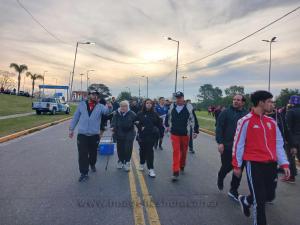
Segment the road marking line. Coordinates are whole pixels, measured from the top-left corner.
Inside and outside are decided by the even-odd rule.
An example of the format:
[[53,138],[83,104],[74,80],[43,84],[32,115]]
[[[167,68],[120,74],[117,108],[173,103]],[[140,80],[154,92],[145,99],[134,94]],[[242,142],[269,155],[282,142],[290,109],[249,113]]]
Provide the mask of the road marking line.
[[[148,220],[150,225],[161,225],[158,214],[157,212],[155,203],[153,201],[152,197],[149,193],[144,177],[141,171],[140,171],[136,169],[134,170],[137,172],[138,178],[142,192],[143,199],[147,214],[148,214]],[[135,168],[139,164],[138,161],[135,150],[133,150],[132,157]]]
[[137,191],[135,180],[132,169],[132,166],[131,168],[131,172],[128,173],[130,186],[131,197],[133,210],[133,214],[135,223],[135,225],[146,225],[144,215],[143,209],[140,198],[139,197]]

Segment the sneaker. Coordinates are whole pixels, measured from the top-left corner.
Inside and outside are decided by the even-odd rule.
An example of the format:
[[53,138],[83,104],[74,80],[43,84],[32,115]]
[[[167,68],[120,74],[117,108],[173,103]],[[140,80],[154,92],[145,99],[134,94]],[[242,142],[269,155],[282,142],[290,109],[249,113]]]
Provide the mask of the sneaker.
[[155,178],[156,176],[155,171],[154,173],[154,169],[149,169],[149,173],[148,174],[151,178]]
[[91,171],[94,172],[96,172],[96,168],[95,165],[91,165],[90,168],[91,166]]
[[295,177],[290,177],[286,178],[288,177],[284,177],[280,180],[283,182],[294,184],[295,182]]
[[140,164],[138,168],[138,170],[143,171],[144,169],[144,164]]
[[183,175],[185,171],[184,172],[185,167],[181,167],[180,170],[180,171]]
[[246,196],[239,195],[241,196],[238,197],[241,208],[241,209],[243,213],[246,217],[250,217],[250,205],[245,203],[246,199]]
[[268,200],[264,203],[271,205],[275,204],[274,203],[274,200]]
[[124,166],[124,170],[127,172],[131,171],[130,170],[130,164],[131,166],[130,162],[126,162],[126,164]]
[[189,152],[193,154],[195,154],[195,151],[192,149],[190,149]]
[[221,191],[222,191],[224,187],[223,180],[222,180],[218,177],[217,185],[220,192]]
[[174,172],[172,178],[172,182],[174,182],[178,181],[179,177],[179,172]]
[[117,169],[122,169],[124,166],[124,164],[120,161],[118,161],[117,165]]
[[160,148],[158,149],[163,150],[163,147],[161,146],[158,147]]
[[231,189],[228,193],[228,196],[232,198],[234,200],[238,202],[239,201],[238,196],[239,198],[239,194],[237,190],[235,190]]
[[88,174],[81,174],[81,176],[80,176],[78,181],[80,182],[84,182],[87,181],[89,177],[88,178]]

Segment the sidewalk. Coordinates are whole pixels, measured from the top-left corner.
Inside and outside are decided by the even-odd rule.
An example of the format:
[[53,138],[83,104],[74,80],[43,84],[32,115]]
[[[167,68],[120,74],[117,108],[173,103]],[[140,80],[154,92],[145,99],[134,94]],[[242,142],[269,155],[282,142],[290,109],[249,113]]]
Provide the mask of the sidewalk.
[[35,114],[35,112],[32,112],[28,113],[17,114],[5,116],[0,116],[0,120],[2,120],[14,118],[22,117],[31,115]]

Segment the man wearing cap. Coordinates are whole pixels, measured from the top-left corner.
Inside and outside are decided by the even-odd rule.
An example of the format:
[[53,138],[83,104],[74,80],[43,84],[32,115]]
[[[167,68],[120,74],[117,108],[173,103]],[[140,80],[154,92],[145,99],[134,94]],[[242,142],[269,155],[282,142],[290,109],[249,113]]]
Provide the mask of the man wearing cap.
[[287,155],[290,163],[291,176],[289,177],[285,177],[281,180],[290,183],[295,183],[295,177],[297,174],[297,170],[295,160],[295,156],[297,156],[299,160],[300,158],[300,96],[291,96],[289,103],[293,105],[293,107],[287,111],[286,115],[286,119],[288,134],[288,151],[289,151]]
[[105,106],[98,103],[99,93],[97,90],[89,88],[88,92],[89,92],[88,100],[80,102],[78,106],[70,124],[69,131],[69,137],[73,139],[75,127],[76,127],[78,123],[78,134],[77,139],[79,168],[81,175],[78,182],[82,182],[88,180],[89,165],[91,168],[92,172],[96,172],[96,168],[95,166],[97,159],[97,150],[99,142],[99,136],[100,132],[101,120],[102,116],[110,113],[113,106],[109,103]]
[[198,131],[195,127],[195,119],[193,113],[193,108],[191,104],[186,104],[184,98],[184,94],[181,92],[177,92],[173,95],[176,99],[175,103],[171,104],[167,115],[165,121],[165,126],[167,131],[170,131],[171,135],[171,139],[173,148],[173,172],[172,181],[177,181],[179,176],[180,170],[183,174],[185,168],[189,139],[189,134],[188,132],[191,125],[194,129],[193,138],[196,138]]

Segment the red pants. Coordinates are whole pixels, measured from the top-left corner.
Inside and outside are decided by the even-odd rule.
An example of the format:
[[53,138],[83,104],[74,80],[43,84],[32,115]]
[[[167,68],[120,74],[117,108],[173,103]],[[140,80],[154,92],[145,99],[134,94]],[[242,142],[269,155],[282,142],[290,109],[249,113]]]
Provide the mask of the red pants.
[[171,135],[171,139],[173,148],[173,172],[179,172],[181,167],[185,167],[186,160],[188,148],[189,136],[183,136]]

